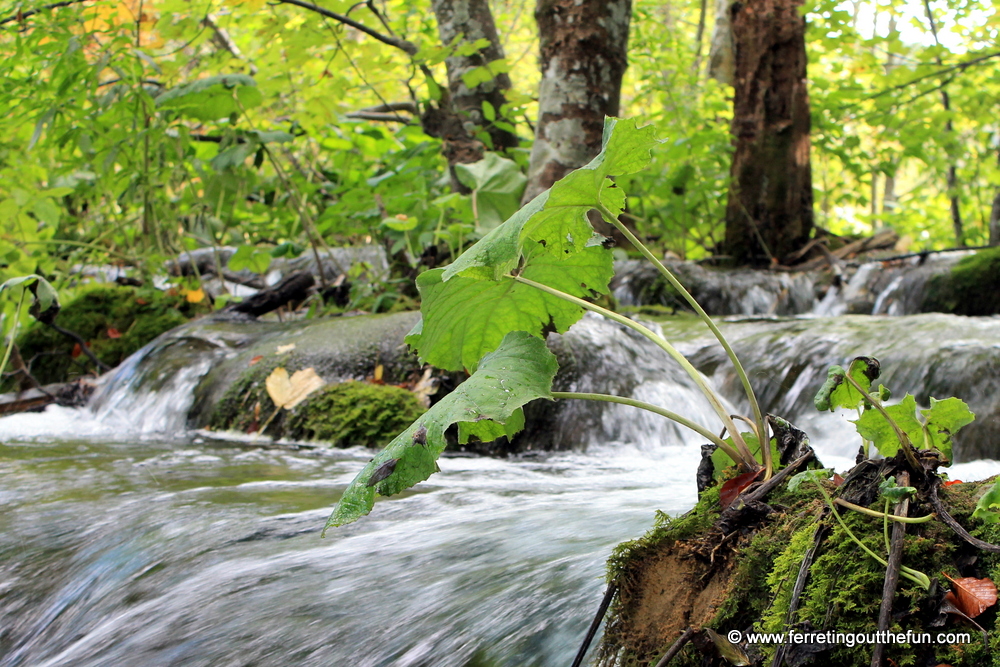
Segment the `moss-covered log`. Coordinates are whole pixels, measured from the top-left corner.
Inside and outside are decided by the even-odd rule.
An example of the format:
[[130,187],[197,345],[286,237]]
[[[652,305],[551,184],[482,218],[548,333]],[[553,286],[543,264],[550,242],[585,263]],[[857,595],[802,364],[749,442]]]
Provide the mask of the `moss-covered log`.
[[[771,511],[758,523],[746,523],[728,532],[720,529],[719,486],[704,490],[695,509],[676,519],[659,513],[653,528],[641,539],[619,545],[609,562],[609,578],[619,591],[608,621],[597,664],[604,666],[653,666],[687,628],[710,629],[725,638],[731,631],[775,633],[796,632],[876,633],[887,567],[866,554],[844,531],[814,482],[805,482],[795,492],[782,485],[766,498]],[[901,564],[927,574],[932,580],[930,591],[902,577],[893,596],[888,632],[930,637],[928,642],[886,642],[884,665],[975,667],[1000,664],[1000,641],[994,632],[997,616],[995,604],[974,620],[990,633],[986,636],[960,616],[945,612],[944,595],[952,586],[943,576],[1000,578],[1000,555],[972,547],[940,520],[907,525]],[[782,648],[780,643],[737,644],[752,665],[826,665],[866,667],[872,664],[873,644],[848,642],[846,636],[842,642],[789,644]],[[1000,540],[1000,528],[971,518],[977,498],[990,486],[989,482],[950,485],[938,491],[949,513],[975,536],[995,544]],[[871,492],[877,482],[906,464],[865,462],[838,489],[832,481],[823,482],[828,494],[852,497],[881,513],[886,503]],[[886,557],[888,539],[881,519],[840,508],[845,525],[871,550]],[[728,665],[706,633],[694,640],[670,662],[671,666]],[[938,481],[928,474],[909,506],[910,517],[934,512],[928,489]],[[969,642],[938,641],[939,633],[968,633]],[[774,659],[780,649],[784,659]]]

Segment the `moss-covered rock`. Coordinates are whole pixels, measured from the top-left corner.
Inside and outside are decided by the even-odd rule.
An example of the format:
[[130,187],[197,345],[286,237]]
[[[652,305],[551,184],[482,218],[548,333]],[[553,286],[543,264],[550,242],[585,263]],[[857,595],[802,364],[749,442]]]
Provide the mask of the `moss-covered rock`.
[[[407,427],[426,410],[414,394],[400,387],[357,381],[330,384],[315,392],[290,411],[277,410],[266,389],[266,378],[283,362],[276,358],[251,366],[233,383],[216,405],[211,417],[210,428],[214,430],[233,430],[243,432],[262,431],[272,437],[326,442],[337,447],[382,447]],[[301,369],[287,368],[290,372]]]
[[[207,305],[190,303],[181,295],[149,288],[142,289],[115,285],[99,285],[88,289],[72,301],[64,305],[55,320],[58,325],[81,336],[100,360],[112,368],[159,335],[208,310]],[[19,337],[17,342],[22,356],[37,380],[44,384],[69,380],[97,372],[88,357],[74,350],[76,343],[53,329],[34,321]]]
[[[808,632],[875,633],[886,569],[862,550],[825,511],[826,503],[813,484],[803,484],[797,492],[775,491],[766,501],[779,510],[758,526],[724,535],[718,532],[718,491],[707,490],[691,513],[675,519],[659,515],[655,526],[642,538],[619,546],[609,562],[609,579],[618,586],[619,594],[608,621],[598,663],[625,667],[654,665],[686,627],[711,628],[724,637],[729,631],[781,633],[791,629]],[[890,632],[938,635],[942,632],[971,632],[971,643],[939,643],[887,644],[885,656],[897,665],[950,665],[954,667],[1000,666],[1000,639],[995,632],[997,610],[994,605],[975,620],[992,634],[985,644],[978,630],[955,617],[939,613],[943,596],[951,585],[940,575],[986,577],[1000,582],[1000,556],[979,551],[959,539],[942,521],[908,525],[902,564],[925,573],[935,581],[930,592],[902,577],[896,589]],[[788,664],[866,667],[871,663],[872,644],[789,646]],[[955,519],[992,544],[1000,542],[1000,526],[986,526],[970,518],[977,499],[989,482],[950,486],[940,494]],[[846,510],[842,513],[849,528],[874,552],[886,554],[882,520]],[[689,667],[728,664],[707,647],[690,644],[669,664]],[[790,600],[805,554],[816,545],[816,550],[795,615],[789,619]],[[752,665],[771,665],[777,648],[773,643],[746,646]],[[911,506],[911,517],[931,512],[931,508],[917,500]],[[882,511],[881,500],[870,507]]]
[[971,256],[961,260],[947,273],[932,276],[929,280],[921,307],[921,312],[942,312],[973,316],[1000,314],[1000,247],[982,250]]

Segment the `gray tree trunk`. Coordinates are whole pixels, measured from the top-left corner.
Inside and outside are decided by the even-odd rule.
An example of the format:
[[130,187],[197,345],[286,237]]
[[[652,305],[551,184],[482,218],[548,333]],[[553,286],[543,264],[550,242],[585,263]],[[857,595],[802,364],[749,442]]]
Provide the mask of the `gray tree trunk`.
[[518,146],[518,138],[513,132],[496,127],[484,117],[483,108],[485,102],[492,106],[497,119],[513,126],[513,121],[501,115],[501,108],[506,102],[505,91],[511,88],[511,81],[506,73],[498,73],[490,80],[470,88],[463,82],[463,75],[475,69],[504,58],[504,53],[487,0],[432,0],[432,6],[437,20],[439,34],[442,44],[449,45],[461,35],[461,44],[486,39],[490,44],[473,55],[454,55],[446,59],[449,91],[452,107],[458,113],[467,135],[474,136],[481,127],[489,135],[493,150],[501,150]]
[[540,65],[542,76],[539,93],[539,116],[531,158],[524,201],[528,201],[569,172],[584,165],[599,153],[602,141],[604,117],[618,115],[622,77],[627,66],[627,43],[631,11],[631,0],[538,0],[535,13],[540,39]]

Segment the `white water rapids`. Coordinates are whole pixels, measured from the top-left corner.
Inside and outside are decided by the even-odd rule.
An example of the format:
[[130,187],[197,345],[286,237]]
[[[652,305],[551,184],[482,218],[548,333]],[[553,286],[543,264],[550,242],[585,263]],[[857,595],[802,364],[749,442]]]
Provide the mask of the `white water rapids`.
[[[260,442],[209,440],[182,430],[194,385],[213,360],[208,352],[150,390],[126,384],[94,410],[57,408],[0,419],[0,667],[183,666],[325,666],[378,667],[569,666],[603,592],[604,563],[615,544],[643,534],[658,509],[675,515],[693,506],[700,439],[680,433],[668,422],[619,405],[604,405],[579,451],[507,459],[445,457],[439,473],[406,494],[378,501],[372,515],[320,538],[319,531],[334,502],[371,453],[359,450],[293,450]],[[602,382],[628,382],[634,395],[712,423],[706,405],[668,360],[650,358],[648,346],[608,324],[587,317],[579,335],[598,350],[577,382],[577,390],[597,390]],[[803,416],[823,462],[842,469],[850,465],[858,445],[851,426],[836,416]],[[1000,472],[998,462],[959,463],[951,476],[970,481]],[[580,419],[571,409],[561,419]]]

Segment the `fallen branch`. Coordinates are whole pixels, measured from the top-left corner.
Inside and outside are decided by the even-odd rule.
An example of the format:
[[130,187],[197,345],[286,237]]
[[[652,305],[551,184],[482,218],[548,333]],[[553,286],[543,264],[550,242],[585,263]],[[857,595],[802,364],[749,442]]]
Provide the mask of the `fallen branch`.
[[[894,522],[888,557],[877,629],[881,633],[889,630],[896,588],[899,580],[906,526],[904,522]],[[881,667],[883,661],[885,642],[875,642],[871,663],[871,667]],[[906,516],[909,508],[909,500],[905,498],[895,505],[892,513],[902,516]],[[909,474],[905,471],[900,471],[896,477],[897,486],[904,487],[909,485]]]
[[601,603],[594,617],[583,642],[572,664],[572,667],[580,667],[592,641],[618,589],[614,583],[608,585]]
[[256,317],[275,310],[291,301],[299,301],[305,298],[315,282],[314,276],[310,272],[301,271],[289,274],[283,280],[273,287],[263,290],[239,303],[235,303],[225,307],[222,312],[239,313]]
[[938,487],[941,482],[940,478],[936,478],[931,484],[930,495],[930,501],[939,519],[952,529],[958,536],[971,545],[988,552],[993,553],[1000,553],[1000,546],[989,543],[974,537],[949,514],[938,496]]

